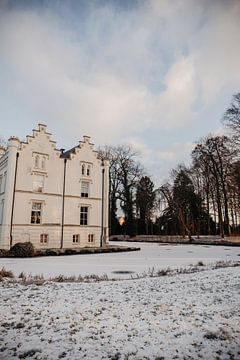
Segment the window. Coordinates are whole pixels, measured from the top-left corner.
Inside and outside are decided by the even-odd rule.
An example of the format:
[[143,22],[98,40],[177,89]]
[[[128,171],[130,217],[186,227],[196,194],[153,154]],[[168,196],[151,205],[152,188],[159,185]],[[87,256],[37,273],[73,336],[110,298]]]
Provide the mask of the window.
[[6,188],[6,184],[7,172],[4,173],[3,187],[3,192],[5,192]]
[[0,192],[1,194],[2,186],[2,178],[3,178],[1,174],[0,179]]
[[40,243],[48,243],[48,236],[49,238],[48,234],[40,234]]
[[88,206],[81,206],[80,211],[80,225],[88,225]]
[[94,234],[88,234],[88,241],[89,243],[93,243],[94,241]]
[[44,184],[44,176],[39,175],[35,175],[34,177],[33,186],[33,191],[38,192],[43,192]]
[[48,158],[48,155],[47,154],[33,153],[34,164],[34,168],[37,169],[42,170],[40,171],[46,170],[46,162]]
[[80,235],[78,234],[74,234],[73,237],[73,243],[80,243]]
[[83,181],[81,183],[81,197],[89,197],[89,182]]
[[82,175],[85,175],[85,165],[83,164],[81,168],[81,171]]
[[45,170],[46,166],[46,159],[43,155],[42,160],[42,169]]
[[35,161],[34,166],[35,168],[39,168],[39,165],[40,159],[39,155],[36,155],[35,157]]
[[2,200],[2,202],[0,204],[0,224],[1,226],[3,222],[3,218],[4,206],[4,200]]
[[42,213],[42,203],[37,202],[33,202],[32,204],[31,217],[31,224],[39,224],[41,223]]
[[90,165],[88,165],[87,170],[87,176],[90,176]]

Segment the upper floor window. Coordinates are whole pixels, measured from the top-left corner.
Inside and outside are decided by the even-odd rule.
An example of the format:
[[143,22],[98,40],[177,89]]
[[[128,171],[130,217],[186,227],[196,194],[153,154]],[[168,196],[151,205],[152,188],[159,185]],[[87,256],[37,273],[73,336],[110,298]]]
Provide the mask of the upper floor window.
[[89,163],[82,163],[81,166],[81,174],[84,176],[90,176],[91,174],[91,164]]
[[35,159],[34,167],[38,169],[40,165],[40,158],[38,154],[37,156],[36,154]]
[[82,164],[81,171],[82,175],[85,175],[85,166],[86,165]]
[[40,202],[34,202],[32,203],[31,216],[31,224],[40,224],[42,219],[42,203]]
[[41,154],[37,153],[38,154],[34,153],[34,168],[40,170],[46,170],[46,161],[48,157],[48,155]]
[[44,155],[42,158],[42,169],[45,170],[46,166],[46,159]]
[[7,176],[7,172],[4,172],[3,186],[3,192],[5,192],[6,188],[6,182]]
[[89,197],[89,182],[86,181],[82,181],[81,184],[81,197]]
[[3,221],[4,206],[4,200],[2,200],[2,202],[0,204],[0,225],[2,225]]
[[87,170],[87,176],[90,176],[90,165],[88,165]]
[[33,191],[38,192],[43,192],[44,186],[44,176],[39,175],[35,175],[34,177],[33,184]]
[[80,225],[88,225],[88,206],[81,206],[80,211]]

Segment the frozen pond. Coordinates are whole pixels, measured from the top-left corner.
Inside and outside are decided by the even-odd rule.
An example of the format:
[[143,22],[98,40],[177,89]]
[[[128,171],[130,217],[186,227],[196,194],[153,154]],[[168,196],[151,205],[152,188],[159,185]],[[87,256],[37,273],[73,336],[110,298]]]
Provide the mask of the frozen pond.
[[6,269],[11,270],[17,275],[22,271],[31,275],[42,274],[46,277],[55,276],[62,274],[67,276],[74,275],[79,275],[96,274],[101,275],[106,274],[111,278],[129,278],[133,275],[145,273],[154,266],[155,270],[168,267],[174,268],[196,264],[201,260],[206,264],[212,263],[219,260],[240,260],[240,247],[197,245],[190,245],[145,243],[135,243],[113,242],[114,245],[123,245],[140,247],[141,251],[122,253],[94,254],[90,255],[82,255],[43,257],[22,259],[14,258],[16,259],[0,259],[0,268],[4,266]]

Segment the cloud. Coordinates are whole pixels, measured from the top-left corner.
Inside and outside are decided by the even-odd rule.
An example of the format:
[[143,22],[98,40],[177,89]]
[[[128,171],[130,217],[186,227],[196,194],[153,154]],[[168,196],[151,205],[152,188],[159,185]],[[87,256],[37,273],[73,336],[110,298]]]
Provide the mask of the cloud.
[[[89,5],[84,5],[85,2],[60,2],[45,6],[16,6],[15,2],[7,1],[3,2],[0,18],[0,45],[1,49],[0,70],[1,79],[0,90],[10,107],[14,106],[23,127],[30,128],[39,120],[48,123],[49,127],[63,143],[68,144],[84,133],[90,135],[99,143],[119,143],[127,138],[138,138],[143,145],[146,161],[152,171],[159,160],[165,166],[181,161],[180,156],[185,156],[190,143],[199,137],[189,130],[194,123],[201,122],[201,126],[207,129],[211,120],[206,117],[212,106],[223,106],[216,101],[224,94],[229,97],[239,87],[240,39],[240,1],[183,1],[151,0],[141,2],[136,1],[130,8],[120,2],[109,1],[103,2],[94,1]],[[170,143],[161,150],[153,141],[150,135],[156,133],[167,134]],[[186,129],[185,139],[172,139],[173,134],[178,130]],[[9,117],[9,124],[18,121]]]
[[190,163],[190,158],[191,152],[195,145],[193,142],[176,142],[169,145],[165,147],[161,146],[155,147],[151,147],[140,138],[133,137],[125,139],[126,143],[131,145],[137,152],[140,159],[144,166],[147,171],[148,175],[152,177],[155,183],[156,187],[161,185],[162,183],[166,181],[170,174],[170,172],[176,165],[184,163],[187,165]]

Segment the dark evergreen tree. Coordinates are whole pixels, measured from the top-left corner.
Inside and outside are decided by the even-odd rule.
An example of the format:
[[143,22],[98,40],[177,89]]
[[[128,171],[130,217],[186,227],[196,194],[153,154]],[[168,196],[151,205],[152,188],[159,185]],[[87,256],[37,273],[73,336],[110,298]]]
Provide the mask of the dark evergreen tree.
[[151,219],[152,211],[154,206],[155,194],[154,189],[154,185],[150,178],[147,176],[143,176],[140,180],[137,186],[136,201],[136,205],[138,216],[138,233],[141,234],[149,234],[149,228],[151,225]]

